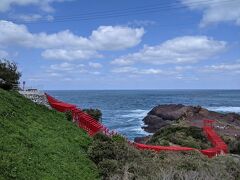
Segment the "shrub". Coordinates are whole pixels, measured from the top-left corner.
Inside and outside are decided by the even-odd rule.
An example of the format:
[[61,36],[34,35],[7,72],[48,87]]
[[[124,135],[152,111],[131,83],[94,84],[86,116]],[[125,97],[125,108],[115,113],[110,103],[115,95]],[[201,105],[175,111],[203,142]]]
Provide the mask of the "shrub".
[[112,139],[105,135],[101,133],[97,133],[93,138],[94,142],[90,147],[89,146],[88,153],[90,157],[95,163],[99,163],[105,159],[113,159],[115,156],[113,148],[113,143]]
[[5,81],[1,83],[0,84],[0,88],[4,89],[5,90],[10,90],[14,87],[9,83],[6,83]]
[[222,136],[223,140],[227,143],[229,150],[230,153],[236,154],[240,154],[240,137],[234,137],[226,136]]
[[100,162],[99,163],[98,165],[102,176],[105,177],[109,176],[108,175],[108,174],[113,173],[117,170],[118,166],[118,162],[115,160],[110,159],[106,159]]
[[99,121],[101,121],[102,117],[102,113],[99,109],[95,109],[89,108],[91,109],[83,109],[83,111],[90,115],[95,119]]
[[162,128],[153,135],[147,142],[147,144],[150,144],[167,146],[171,143],[178,145],[195,148],[200,149],[205,149],[210,147],[211,145],[203,133],[202,129],[197,127],[185,127],[177,125],[170,125]]
[[208,142],[208,140],[204,134],[203,135],[203,130],[201,128],[193,126],[191,126],[187,129],[186,134],[187,136],[191,136],[196,139],[198,139],[204,142]]
[[101,141],[106,142],[104,141],[111,142],[112,142],[112,139],[104,134],[102,133],[98,133],[96,134],[95,134],[93,138],[94,138],[95,141]]
[[112,136],[112,140],[115,142],[125,142],[126,140],[124,137],[118,134]]
[[65,114],[66,118],[68,121],[72,121],[73,117],[72,116],[72,112],[70,111],[66,111]]
[[94,139],[94,140],[88,151],[89,155],[97,165],[104,179],[180,179],[231,179],[233,180],[239,178],[240,172],[240,166],[239,162],[234,162],[234,158],[230,157],[229,158],[222,156],[210,159],[196,151],[184,152],[162,152],[142,151],[138,150],[118,136],[113,136],[112,139],[101,134],[98,134]]
[[90,158],[96,163],[97,163],[97,164],[106,159],[114,159],[115,155],[114,153],[113,144],[112,142],[102,141],[94,141],[94,143],[89,147],[88,152]]
[[9,60],[0,60],[0,88],[7,90],[9,90],[13,89],[14,85],[18,84],[19,82],[20,76],[21,78],[21,74],[22,73],[18,72],[16,63],[8,61]]

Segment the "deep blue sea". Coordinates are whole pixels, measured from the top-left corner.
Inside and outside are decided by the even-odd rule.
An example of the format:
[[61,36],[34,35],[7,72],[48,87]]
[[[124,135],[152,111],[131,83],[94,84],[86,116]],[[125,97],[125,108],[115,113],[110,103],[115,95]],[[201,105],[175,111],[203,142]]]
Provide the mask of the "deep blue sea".
[[131,140],[138,136],[143,136],[149,134],[142,130],[143,123],[142,120],[153,107],[160,104],[179,104],[179,103],[187,105],[200,105],[211,110],[222,112],[233,112],[240,113],[240,90],[82,90],[64,91],[46,91],[51,95],[60,100],[77,105],[81,108],[99,108],[103,114],[103,124],[112,130],[114,130],[126,136]]

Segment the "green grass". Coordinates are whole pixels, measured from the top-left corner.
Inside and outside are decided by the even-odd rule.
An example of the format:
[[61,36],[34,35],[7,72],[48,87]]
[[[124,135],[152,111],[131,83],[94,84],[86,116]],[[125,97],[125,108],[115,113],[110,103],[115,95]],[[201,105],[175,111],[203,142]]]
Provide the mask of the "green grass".
[[192,127],[194,126],[187,127],[176,125],[170,125],[162,128],[153,135],[147,142],[147,144],[159,145],[168,146],[172,144],[189,147],[200,149],[206,149],[211,147],[210,143],[205,136],[202,129],[197,127]]
[[67,121],[64,114],[49,110],[45,107],[34,103],[15,92],[8,92],[0,89],[0,173],[0,179],[79,179],[90,180],[99,178],[99,174],[96,166],[89,158],[87,154],[87,150],[92,141],[85,132],[78,128],[71,122]]

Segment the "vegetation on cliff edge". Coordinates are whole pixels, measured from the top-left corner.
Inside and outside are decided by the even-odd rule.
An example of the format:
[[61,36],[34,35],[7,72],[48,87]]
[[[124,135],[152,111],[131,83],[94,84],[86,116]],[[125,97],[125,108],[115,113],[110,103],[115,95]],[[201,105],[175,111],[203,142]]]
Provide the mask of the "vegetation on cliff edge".
[[234,158],[229,155],[217,157],[210,159],[198,152],[163,152],[141,151],[135,148],[122,138],[116,137],[110,138],[102,134],[98,134],[94,137],[94,141],[90,147],[88,153],[92,160],[97,164],[101,174],[104,179],[122,179],[135,180],[133,179],[142,180],[148,179],[187,180],[192,180],[199,179],[203,180],[207,179],[212,180],[236,180],[240,179],[240,163],[238,158]]
[[147,142],[147,144],[161,145],[165,146],[174,145],[172,144],[177,145],[195,148],[198,149],[206,149],[211,147],[211,143],[208,140],[204,134],[202,129],[197,127],[191,126],[187,127],[187,126],[174,125],[170,125],[165,127],[164,127],[157,131]]
[[20,76],[21,78],[21,74],[18,70],[17,65],[15,62],[13,62],[6,60],[1,60],[0,58],[0,88],[7,90],[13,89],[15,85],[18,85],[19,81]]

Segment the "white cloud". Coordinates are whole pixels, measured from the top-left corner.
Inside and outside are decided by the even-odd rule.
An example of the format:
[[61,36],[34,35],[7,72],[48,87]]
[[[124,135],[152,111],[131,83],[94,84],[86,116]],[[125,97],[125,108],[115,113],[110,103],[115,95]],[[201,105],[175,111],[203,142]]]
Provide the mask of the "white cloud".
[[48,15],[43,18],[46,19],[48,21],[53,21],[54,20],[54,16],[50,15]]
[[44,69],[44,71],[41,76],[42,77],[58,78],[60,77],[62,78],[58,80],[63,80],[63,78],[72,78],[79,77],[80,74],[89,74],[89,73],[85,67],[85,65],[83,64],[76,64],[65,62],[58,64],[53,64],[47,67],[43,67]]
[[54,17],[51,15],[44,16],[39,14],[12,14],[8,16],[11,17],[9,18],[15,20],[19,21],[28,22],[33,22],[41,20],[45,20],[50,21],[54,20]]
[[132,73],[136,73],[137,72],[137,68],[126,66],[127,67],[122,67],[113,69],[112,72],[115,73],[130,73],[128,72]]
[[64,78],[61,80],[66,81],[73,81],[75,79],[71,78]]
[[20,20],[27,22],[31,22],[36,21],[42,18],[43,17],[39,14],[27,14],[29,15],[25,14],[17,14],[19,15],[14,15],[14,18]]
[[50,69],[49,67],[48,72],[63,71],[71,71],[76,70],[80,68],[81,68],[81,69],[85,67],[85,65],[81,64],[73,64],[65,62],[64,63],[56,64],[54,64],[50,65]]
[[90,71],[87,73],[94,75],[100,75],[102,73],[98,71]]
[[9,57],[8,56],[8,52],[3,50],[0,50],[0,59],[5,58]]
[[[62,62],[64,63],[57,64],[53,64],[48,67],[44,67],[45,72],[43,74],[44,77],[54,77],[58,78],[59,77],[66,78],[77,79],[75,78],[81,76],[86,75],[97,75],[101,74],[101,72],[93,70],[94,69],[90,70],[88,69],[89,67],[89,63],[88,66],[87,66],[83,64],[78,64],[74,63]],[[96,65],[94,62],[95,66],[99,63],[96,63]]]
[[169,74],[164,71],[160,69],[157,69],[152,68],[148,69],[144,69],[139,71],[140,74]]
[[96,69],[102,68],[102,65],[99,63],[89,62],[89,66]]
[[75,69],[74,68],[74,66],[73,65],[66,62],[65,63],[57,64],[50,65],[50,69],[53,70],[67,70],[67,71]]
[[179,37],[166,41],[159,45],[155,46],[146,46],[138,52],[124,56],[123,56],[112,61],[112,64],[121,65],[129,65],[134,63],[139,62],[150,64],[173,64],[188,63],[192,63],[209,58],[223,51],[226,47],[226,42],[222,41],[217,41],[212,39],[205,36],[182,36],[184,37]]
[[151,20],[134,20],[127,23],[128,26],[138,26],[142,27],[143,26],[147,26],[156,24],[156,22]]
[[178,75],[177,74],[176,79],[180,80],[189,81],[196,81],[200,79],[197,77],[192,76],[194,75],[188,76]]
[[100,26],[98,29],[93,31],[91,36],[89,38],[91,42],[94,42],[93,45],[95,49],[102,50],[106,50],[104,49],[111,50],[117,50],[129,48],[135,46],[141,42],[141,39],[144,33],[144,29],[142,28],[134,28],[118,26],[112,27],[114,26]]
[[44,50],[46,51],[42,52],[42,56],[47,59],[51,59],[62,60],[72,61],[78,59],[89,59],[93,57],[102,57],[96,51],[90,50],[76,50],[58,49],[50,49],[48,50]]
[[60,2],[69,1],[67,0],[1,0],[0,5],[0,12],[5,12],[9,10],[14,6],[23,6],[34,5],[40,7],[43,11],[50,12],[54,11],[54,10],[51,6],[50,4],[54,2]]
[[93,31],[89,37],[84,37],[73,34],[70,30],[61,31],[53,34],[48,34],[44,32],[38,33],[31,33],[25,25],[19,25],[12,22],[0,20],[0,43],[4,44],[5,46],[9,45],[20,46],[31,48],[40,48],[46,50],[42,53],[43,57],[47,58],[68,60],[83,59],[87,59],[93,57],[99,57],[97,51],[106,50],[120,50],[128,48],[133,47],[140,43],[144,32],[144,28],[135,28],[116,26],[101,26],[97,29]]
[[135,68],[137,67],[124,66],[126,67],[121,67],[113,69],[112,72],[115,73],[133,74],[138,75],[160,75],[158,74],[167,75],[171,75],[176,73],[174,71],[158,69],[154,68],[145,69]]
[[54,72],[50,72],[49,74],[48,72],[48,76],[53,77],[62,77],[62,74]]
[[41,48],[45,49],[50,48],[70,47],[69,48],[84,46],[82,47],[89,49],[90,47],[88,38],[84,38],[80,36],[75,35],[68,30],[57,32],[59,33],[48,34],[44,32],[33,34],[35,33],[30,33],[25,25],[20,25],[7,21],[2,21],[4,20],[0,21],[0,34],[3,36],[0,36],[0,42],[5,44],[6,45],[17,45],[26,47]]
[[212,23],[224,22],[231,21],[236,23],[234,24],[240,25],[240,1],[238,0],[233,0],[229,1],[223,0],[200,1],[196,0],[182,0],[182,3],[190,8],[190,9],[195,10],[202,10],[203,12],[203,16],[200,25],[201,26],[203,27],[208,25]]
[[234,73],[240,73],[240,63],[233,63],[231,64],[219,64],[215,65],[207,66],[202,69],[202,71],[207,72],[219,72]]
[[187,65],[188,66],[176,66],[175,69],[177,71],[182,71],[191,70],[195,67],[191,66]]

